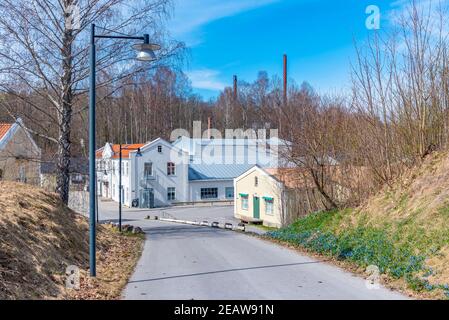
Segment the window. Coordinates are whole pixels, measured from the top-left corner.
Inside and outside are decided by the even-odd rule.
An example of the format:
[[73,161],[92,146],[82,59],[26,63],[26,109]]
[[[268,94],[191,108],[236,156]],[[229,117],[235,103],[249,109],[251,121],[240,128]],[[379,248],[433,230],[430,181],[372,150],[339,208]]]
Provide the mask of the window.
[[3,171],[4,170],[0,169],[0,180],[3,180]]
[[249,200],[248,196],[242,196],[241,199],[242,210],[248,210],[249,204]]
[[272,215],[273,213],[273,201],[274,203],[273,199],[270,199],[266,198],[265,201],[265,213],[268,215]]
[[169,187],[167,190],[167,197],[168,201],[174,201],[176,198],[176,189],[173,187]]
[[129,174],[129,164],[127,161],[125,164],[125,176],[128,176]]
[[175,174],[175,164],[171,162],[167,163],[167,175],[170,176],[174,176]]
[[256,175],[255,180],[255,187],[258,187],[259,181],[258,177]]
[[162,153],[162,146],[158,146],[158,153]]
[[232,187],[227,187],[225,190],[227,200],[228,199],[233,199],[234,197],[234,188]]
[[218,197],[218,188],[201,188],[201,199],[217,199]]
[[22,166],[24,165],[20,166],[19,171],[19,176],[18,178],[19,182],[26,183],[26,175],[24,166]]
[[145,178],[149,178],[153,176],[152,164],[151,162],[149,163],[145,163],[144,166],[144,176]]

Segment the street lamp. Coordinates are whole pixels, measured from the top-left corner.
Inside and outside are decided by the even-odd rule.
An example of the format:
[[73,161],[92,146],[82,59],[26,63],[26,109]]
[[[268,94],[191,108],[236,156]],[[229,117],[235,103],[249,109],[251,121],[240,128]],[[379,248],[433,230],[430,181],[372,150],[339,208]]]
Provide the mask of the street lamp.
[[123,191],[122,178],[122,150],[128,150],[133,151],[137,150],[136,157],[142,157],[142,154],[140,148],[133,148],[127,147],[123,148],[121,143],[119,146],[119,231],[122,232],[122,195]]
[[90,80],[89,109],[89,179],[89,209],[90,231],[89,235],[90,245],[90,275],[95,278],[96,274],[96,223],[95,219],[96,197],[96,183],[95,178],[96,174],[95,161],[96,148],[95,125],[96,113],[95,109],[96,97],[96,50],[95,39],[101,39],[99,38],[110,39],[143,40],[143,43],[133,48],[138,51],[137,58],[140,61],[152,61],[156,59],[154,51],[161,49],[159,45],[149,43],[149,35],[146,34],[142,37],[138,37],[119,35],[120,36],[96,35],[95,30],[95,24],[91,24],[90,49]]

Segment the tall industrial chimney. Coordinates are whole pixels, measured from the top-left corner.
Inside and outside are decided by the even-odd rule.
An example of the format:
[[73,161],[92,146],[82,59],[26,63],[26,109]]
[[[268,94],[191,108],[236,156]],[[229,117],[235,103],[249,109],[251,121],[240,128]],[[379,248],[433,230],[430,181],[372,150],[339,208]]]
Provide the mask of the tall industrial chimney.
[[208,139],[211,139],[211,117],[208,117],[208,130],[207,135],[208,133]]
[[233,80],[233,96],[234,102],[236,102],[238,97],[238,87],[237,80],[238,80],[236,75],[234,75]]
[[287,70],[287,56],[288,55],[284,54],[283,61],[284,66],[283,71],[283,100],[284,106],[286,106],[288,101],[287,98],[287,92],[288,88],[287,75],[288,77]]

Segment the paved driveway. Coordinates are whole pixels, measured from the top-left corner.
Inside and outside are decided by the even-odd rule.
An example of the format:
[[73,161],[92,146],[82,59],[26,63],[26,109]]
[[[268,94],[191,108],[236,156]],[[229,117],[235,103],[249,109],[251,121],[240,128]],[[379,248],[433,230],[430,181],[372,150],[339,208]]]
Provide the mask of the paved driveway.
[[[199,206],[195,207],[189,206],[185,207],[161,208],[151,209],[122,208],[122,219],[137,222],[149,215],[152,217],[156,216],[181,220],[196,221],[200,222],[206,220],[210,222],[216,221],[222,223],[229,222],[235,224],[241,222],[233,217],[233,206]],[[110,201],[103,201],[105,200],[99,202],[99,215],[100,221],[116,221],[118,218],[118,203]]]

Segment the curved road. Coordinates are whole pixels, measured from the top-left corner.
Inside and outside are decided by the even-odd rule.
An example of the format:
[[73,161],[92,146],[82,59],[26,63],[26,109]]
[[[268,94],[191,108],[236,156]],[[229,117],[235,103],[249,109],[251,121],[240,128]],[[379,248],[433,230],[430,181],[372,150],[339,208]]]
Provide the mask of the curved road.
[[286,300],[307,299],[406,299],[406,297],[384,288],[370,290],[366,286],[364,280],[327,263],[318,261],[297,252],[245,234],[211,228],[172,224],[161,222],[139,220],[131,223],[142,226],[147,234],[143,254],[132,277],[123,294],[124,299],[178,299],[182,300],[233,299],[249,300],[254,299]]

